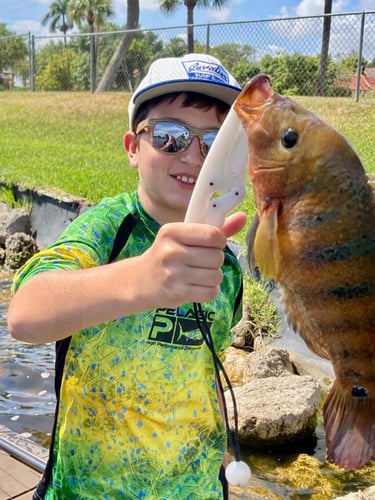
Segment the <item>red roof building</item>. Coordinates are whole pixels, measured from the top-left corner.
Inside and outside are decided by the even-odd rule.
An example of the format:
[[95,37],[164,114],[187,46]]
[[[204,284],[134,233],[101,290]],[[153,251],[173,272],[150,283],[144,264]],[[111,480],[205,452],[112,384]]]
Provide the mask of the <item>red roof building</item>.
[[[375,68],[369,68],[360,74],[359,89],[361,92],[365,92],[369,90],[375,90]],[[350,90],[356,91],[357,87],[357,76],[355,73],[352,77],[351,82],[349,86]]]

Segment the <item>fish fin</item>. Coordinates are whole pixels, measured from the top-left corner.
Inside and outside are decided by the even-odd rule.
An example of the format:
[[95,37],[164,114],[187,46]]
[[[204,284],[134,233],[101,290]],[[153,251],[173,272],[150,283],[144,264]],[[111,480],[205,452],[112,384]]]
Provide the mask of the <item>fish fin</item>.
[[254,257],[262,275],[267,280],[275,280],[277,283],[280,275],[280,263],[281,259],[277,233],[278,225],[278,207],[274,205],[270,205],[261,215],[259,219],[259,224],[256,230],[254,242]]
[[[350,389],[343,388],[336,379],[328,395],[324,404],[323,410],[327,449],[327,459],[332,463],[346,470],[351,470],[356,469],[370,462],[372,458],[375,458],[375,398],[369,394],[367,397],[354,397]],[[360,388],[365,392],[366,388]]]
[[372,194],[373,205],[375,206],[375,174],[369,173],[367,175],[367,181],[369,186],[370,186]]
[[257,213],[256,213],[248,230],[246,235],[247,255],[248,262],[249,268],[251,273],[255,273],[258,267],[255,259],[254,250],[254,244],[256,232],[258,228],[259,224],[259,217]]

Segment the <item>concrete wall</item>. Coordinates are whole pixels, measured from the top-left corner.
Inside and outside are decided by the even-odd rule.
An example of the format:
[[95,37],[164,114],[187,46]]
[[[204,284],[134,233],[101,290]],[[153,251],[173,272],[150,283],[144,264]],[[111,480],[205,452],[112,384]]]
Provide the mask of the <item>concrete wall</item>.
[[30,216],[32,226],[38,246],[42,249],[54,242],[70,222],[75,219],[78,215],[92,206],[86,202],[86,200],[68,195],[57,196],[42,190],[38,191],[24,190],[14,187],[14,198],[19,201],[27,200],[32,203],[32,207]]

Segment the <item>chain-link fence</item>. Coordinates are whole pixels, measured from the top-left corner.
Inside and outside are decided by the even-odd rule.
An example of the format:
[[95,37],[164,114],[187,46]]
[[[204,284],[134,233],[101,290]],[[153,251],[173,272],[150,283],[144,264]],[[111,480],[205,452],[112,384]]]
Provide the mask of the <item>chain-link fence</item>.
[[12,90],[15,85],[23,87],[29,87],[32,77],[29,54],[30,54],[31,38],[31,34],[25,34],[23,35],[13,35],[0,37],[0,90]]
[[[132,91],[144,75],[152,61],[159,57],[184,55],[187,51],[187,30],[193,30],[195,51],[209,53],[219,58],[243,86],[256,72],[271,74],[275,91],[296,95],[353,96],[358,97],[375,91],[375,12],[354,13],[294,18],[282,18],[242,22],[170,27],[171,28],[98,33],[92,34],[87,33],[47,36],[25,36],[28,47],[28,55],[23,63],[30,66],[21,73],[14,69],[13,84],[27,86],[32,90],[114,91],[119,90]],[[10,41],[0,38],[0,50]]]

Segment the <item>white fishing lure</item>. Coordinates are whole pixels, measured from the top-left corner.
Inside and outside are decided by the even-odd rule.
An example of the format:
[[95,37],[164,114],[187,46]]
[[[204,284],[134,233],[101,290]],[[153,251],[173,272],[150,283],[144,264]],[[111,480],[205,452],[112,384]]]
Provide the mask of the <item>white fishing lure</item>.
[[195,222],[206,223],[221,227],[224,222],[226,214],[240,203],[246,195],[246,171],[248,152],[248,145],[246,132],[236,113],[232,107],[220,128],[203,164],[191,197],[185,218],[185,222]]

